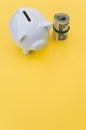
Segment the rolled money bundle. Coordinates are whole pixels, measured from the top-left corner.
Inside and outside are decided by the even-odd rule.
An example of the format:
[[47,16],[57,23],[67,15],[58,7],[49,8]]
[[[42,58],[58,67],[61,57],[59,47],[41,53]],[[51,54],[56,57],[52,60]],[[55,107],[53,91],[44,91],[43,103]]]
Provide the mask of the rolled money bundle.
[[57,40],[63,40],[67,39],[68,33],[69,29],[70,31],[69,21],[70,23],[70,18],[67,14],[61,13],[57,14],[55,14],[54,17],[53,32],[53,37]]

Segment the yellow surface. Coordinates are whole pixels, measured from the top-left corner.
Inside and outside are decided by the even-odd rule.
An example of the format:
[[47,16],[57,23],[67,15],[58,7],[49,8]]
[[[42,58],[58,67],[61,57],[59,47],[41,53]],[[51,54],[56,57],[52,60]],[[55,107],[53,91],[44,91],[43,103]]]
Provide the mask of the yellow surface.
[[[86,130],[86,0],[25,0],[1,0],[0,5],[0,130]],[[71,30],[68,39],[62,42],[53,40],[52,35],[52,29],[51,29],[49,38],[47,42],[49,44],[45,48],[38,52],[33,53],[27,56],[23,55],[21,51],[13,42],[10,37],[8,30],[8,25],[10,17],[15,11],[18,7],[31,7],[36,9],[40,11],[44,15],[46,19],[52,22],[53,16],[55,13],[62,12],[69,14],[71,18]]]

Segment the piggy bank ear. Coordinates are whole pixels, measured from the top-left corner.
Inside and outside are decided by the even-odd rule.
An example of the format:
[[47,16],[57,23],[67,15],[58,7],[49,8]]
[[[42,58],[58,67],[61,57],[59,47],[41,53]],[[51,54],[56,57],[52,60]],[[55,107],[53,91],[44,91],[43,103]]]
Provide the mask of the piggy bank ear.
[[48,28],[50,29],[51,25],[51,23],[46,21],[43,22],[43,27]]
[[26,34],[25,33],[21,33],[19,34],[18,35],[18,41],[22,41],[26,36]]

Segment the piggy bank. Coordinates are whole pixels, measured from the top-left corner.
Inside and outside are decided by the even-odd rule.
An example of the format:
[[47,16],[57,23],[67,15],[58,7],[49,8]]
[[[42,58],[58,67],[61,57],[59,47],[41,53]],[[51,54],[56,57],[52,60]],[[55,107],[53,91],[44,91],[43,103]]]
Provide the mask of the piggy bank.
[[9,28],[11,36],[13,40],[19,48],[21,48],[24,54],[28,54],[31,50],[35,51],[40,49],[44,47],[46,45],[46,41],[48,37],[50,26],[51,28],[51,23],[50,23],[44,19],[44,17],[40,14],[41,13],[33,9],[29,8],[21,8],[17,10],[11,18],[9,24]]

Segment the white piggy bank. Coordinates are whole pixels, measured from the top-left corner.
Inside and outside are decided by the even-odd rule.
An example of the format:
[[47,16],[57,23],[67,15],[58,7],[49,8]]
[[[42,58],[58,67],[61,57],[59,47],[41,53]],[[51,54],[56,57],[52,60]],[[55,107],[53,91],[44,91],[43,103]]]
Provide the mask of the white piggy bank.
[[24,54],[28,54],[31,50],[38,50],[44,47],[46,43],[46,40],[48,36],[49,30],[51,26],[51,23],[47,22],[41,14],[37,11],[33,9],[29,8],[21,8],[17,10],[11,18],[10,20],[9,27],[10,33],[12,38],[18,47],[19,46],[21,48]]

